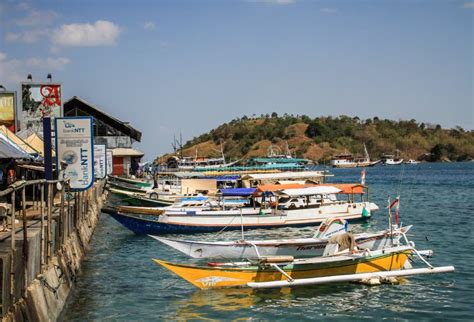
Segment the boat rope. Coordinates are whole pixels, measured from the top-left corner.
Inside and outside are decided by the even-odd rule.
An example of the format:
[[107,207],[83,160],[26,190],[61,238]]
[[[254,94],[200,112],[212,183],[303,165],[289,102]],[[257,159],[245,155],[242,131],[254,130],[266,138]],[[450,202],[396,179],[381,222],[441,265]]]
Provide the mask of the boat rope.
[[405,233],[401,232],[402,235],[404,239],[407,244],[407,245],[411,246],[411,248],[417,256],[417,257],[421,259],[421,261],[425,263],[429,268],[433,268],[433,266],[426,260],[423,257],[415,248],[415,247],[414,243],[409,241]]
[[234,216],[230,222],[219,231],[216,234],[216,236],[219,236],[222,232],[230,226],[228,225],[231,225],[235,219],[235,218],[239,217],[240,219],[240,216]]

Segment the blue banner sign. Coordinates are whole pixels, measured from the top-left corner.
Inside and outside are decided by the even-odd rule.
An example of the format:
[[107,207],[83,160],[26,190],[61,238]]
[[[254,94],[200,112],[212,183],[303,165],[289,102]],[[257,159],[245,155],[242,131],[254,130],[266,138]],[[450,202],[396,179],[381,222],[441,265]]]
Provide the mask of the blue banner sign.
[[64,173],[64,177],[70,179],[70,186],[72,190],[79,191],[86,190],[91,187],[94,181],[94,163],[93,126],[93,117],[70,117],[66,118],[55,118],[56,140],[56,152],[57,164],[60,170]]

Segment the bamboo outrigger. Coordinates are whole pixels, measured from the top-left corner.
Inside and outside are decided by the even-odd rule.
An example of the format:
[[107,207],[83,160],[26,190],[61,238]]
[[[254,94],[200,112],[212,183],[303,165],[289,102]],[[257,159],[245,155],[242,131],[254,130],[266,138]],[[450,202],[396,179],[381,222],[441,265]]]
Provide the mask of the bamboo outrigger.
[[258,262],[222,263],[209,263],[209,266],[182,265],[154,259],[156,263],[166,268],[200,289],[231,287],[241,287],[262,288],[281,287],[350,281],[358,281],[374,277],[383,278],[455,271],[453,266],[440,267],[436,268],[432,267],[417,269],[412,269],[408,261],[409,257],[418,253],[411,245],[407,245],[359,253],[349,253],[341,255],[318,257],[307,259],[294,259],[290,257],[283,257],[261,258]]

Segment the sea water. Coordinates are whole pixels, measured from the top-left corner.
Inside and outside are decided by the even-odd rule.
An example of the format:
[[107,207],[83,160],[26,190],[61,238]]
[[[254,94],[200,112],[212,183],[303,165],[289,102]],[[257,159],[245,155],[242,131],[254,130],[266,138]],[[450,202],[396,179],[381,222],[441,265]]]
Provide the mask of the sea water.
[[[102,214],[99,224],[94,234],[76,286],[72,293],[62,319],[79,321],[88,320],[128,321],[179,320],[312,320],[319,319],[346,320],[350,318],[374,320],[386,319],[403,320],[431,320],[474,319],[474,236],[473,232],[474,198],[474,162],[460,163],[429,163],[414,165],[390,166],[378,166],[366,169],[366,182],[370,187],[370,199],[381,208],[367,223],[351,225],[354,231],[374,231],[387,228],[388,222],[386,207],[388,198],[401,197],[400,220],[405,224],[415,225],[409,233],[409,238],[415,242],[418,249],[432,249],[435,256],[430,260],[435,266],[454,265],[457,270],[453,273],[410,277],[398,285],[370,286],[346,283],[267,290],[231,289],[202,291],[151,261],[152,257],[184,263],[193,262],[180,253],[146,236],[138,236],[127,230],[106,214]],[[312,236],[315,227],[247,231],[246,238],[283,238]],[[201,240],[240,240],[240,231],[224,232],[220,234],[178,235],[168,235],[174,237]],[[328,182],[360,182],[360,169],[329,169],[334,175]]]

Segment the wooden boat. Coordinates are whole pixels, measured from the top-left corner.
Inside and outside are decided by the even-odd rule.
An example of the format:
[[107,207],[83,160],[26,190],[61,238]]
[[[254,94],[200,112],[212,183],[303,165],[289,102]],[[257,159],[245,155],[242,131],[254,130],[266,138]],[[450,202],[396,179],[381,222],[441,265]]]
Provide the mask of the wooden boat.
[[354,157],[351,153],[340,154],[333,157],[330,161],[330,166],[337,168],[344,168],[367,167],[371,167],[381,162],[381,160],[371,161],[366,147],[364,143],[364,157]]
[[[253,240],[225,241],[212,242],[200,241],[194,241],[171,239],[150,235],[153,238],[193,258],[257,258],[263,256],[292,256],[296,258],[322,256],[329,239],[333,234],[324,235],[319,238],[317,233],[314,237],[308,238],[273,240]],[[360,249],[379,249],[384,248],[393,243],[397,244],[402,235],[409,230],[411,226],[397,228],[392,231],[389,229],[373,233],[363,233],[354,235],[354,239]],[[346,230],[339,230],[340,233]]]
[[158,194],[154,193],[152,194],[148,194],[138,193],[130,191],[113,188],[108,187],[107,190],[120,200],[130,205],[136,206],[151,207],[164,207],[172,205],[175,200],[167,198],[169,199],[160,198]]
[[125,183],[116,181],[107,181],[107,186],[113,188],[121,190],[124,190],[136,193],[147,194],[147,193],[152,191],[151,188],[149,189],[142,187],[140,187]]
[[403,269],[409,266],[408,257],[416,252],[411,246],[397,246],[374,251],[361,253],[353,253],[305,259],[294,259],[290,257],[261,258],[258,262],[224,263],[211,263],[207,266],[186,265],[167,262],[159,259],[154,259],[155,263],[160,265],[174,273],[200,289],[231,287],[278,287],[325,283],[340,281],[352,281],[381,276],[405,276],[410,275],[453,271],[454,267],[450,266],[424,269]]
[[117,182],[121,183],[125,183],[125,184],[134,186],[138,188],[143,188],[141,189],[147,190],[152,189],[154,184],[153,181],[149,181],[141,179],[137,179],[121,177],[117,176],[109,175],[108,177],[109,181]]
[[345,202],[343,203],[329,203],[316,208],[291,209],[259,208],[246,207],[230,209],[214,208],[206,209],[168,210],[164,208],[155,208],[124,206],[112,208],[104,208],[103,212],[107,213],[127,228],[138,234],[158,235],[165,233],[187,233],[216,232],[224,229],[229,230],[252,229],[286,227],[298,227],[318,225],[330,218],[336,217],[346,220],[368,220],[373,212],[379,209],[374,203],[366,202]]

